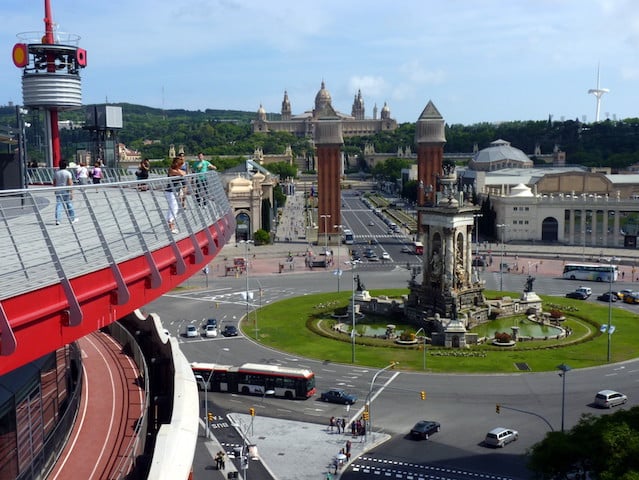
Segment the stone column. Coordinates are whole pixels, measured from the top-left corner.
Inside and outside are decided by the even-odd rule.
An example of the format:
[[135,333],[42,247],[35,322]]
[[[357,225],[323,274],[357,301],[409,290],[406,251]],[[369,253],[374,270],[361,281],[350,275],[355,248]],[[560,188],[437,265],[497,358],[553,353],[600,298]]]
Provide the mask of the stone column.
[[[318,243],[327,242],[327,235],[331,237],[330,243],[335,243],[335,237],[339,243],[340,233],[332,226],[341,224],[341,146],[343,145],[342,124],[338,118],[320,118],[316,123],[314,135],[314,142],[317,148],[318,188]],[[330,218],[322,217],[322,215],[330,215]]]
[[575,215],[574,208],[573,210],[572,208],[568,210],[569,216],[569,239],[568,243],[572,245],[576,244],[575,243]]

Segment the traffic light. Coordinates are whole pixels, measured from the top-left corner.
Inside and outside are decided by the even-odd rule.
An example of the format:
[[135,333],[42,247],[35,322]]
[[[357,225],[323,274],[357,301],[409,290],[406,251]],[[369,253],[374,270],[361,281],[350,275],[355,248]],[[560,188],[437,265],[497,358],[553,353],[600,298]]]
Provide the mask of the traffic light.
[[500,406],[498,403],[496,406],[496,413],[499,414],[500,414]]
[[363,414],[363,419],[364,421],[368,421],[369,419],[369,413],[368,411],[364,411]]
[[207,417],[209,422],[213,422],[214,420],[214,414],[212,412],[208,412]]
[[255,416],[255,408],[251,407],[250,409],[249,407],[249,412],[251,416]]
[[425,391],[421,391],[420,394],[421,400],[425,400],[426,398],[426,393]]

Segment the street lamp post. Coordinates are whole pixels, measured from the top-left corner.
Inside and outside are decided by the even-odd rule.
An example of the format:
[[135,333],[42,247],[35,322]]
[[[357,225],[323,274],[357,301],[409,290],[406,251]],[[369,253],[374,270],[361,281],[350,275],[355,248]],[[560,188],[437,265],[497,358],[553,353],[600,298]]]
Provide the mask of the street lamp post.
[[500,291],[503,291],[503,272],[504,262],[503,264],[504,256],[505,245],[504,242],[504,232],[508,225],[504,224],[497,224],[496,227],[502,229],[501,241],[502,245],[501,252],[501,258],[499,267],[500,273]]
[[400,363],[398,362],[391,362],[390,364],[375,373],[371,382],[368,394],[366,399],[365,408],[367,408],[369,419],[369,424],[366,432],[370,431],[372,436],[373,430],[373,425],[371,411],[370,406],[372,402],[371,398],[372,392],[376,378],[383,372],[389,369],[394,367]]
[[356,319],[355,310],[355,272],[356,262],[351,260],[352,284],[351,312],[352,319],[351,317],[352,323],[351,336],[352,358],[352,363],[355,364],[355,335],[356,331],[355,326],[355,317]]
[[[331,214],[327,214],[323,215],[320,215],[320,218],[322,218],[324,223],[325,244],[325,253],[329,252],[328,251],[328,237],[327,224],[327,220],[331,218]],[[328,263],[326,263],[326,266],[328,266]]]
[[611,360],[611,337],[615,330],[615,327],[611,324],[612,318],[612,283],[614,274],[613,265],[613,260],[617,260],[612,256],[609,260],[609,284],[608,301],[609,305],[608,310],[608,323],[605,329],[607,336],[607,362],[609,363]]
[[417,337],[417,336],[420,332],[420,330],[423,334],[423,370],[426,370],[426,334],[424,328],[422,327],[416,332],[415,336]]
[[566,375],[569,370],[571,370],[571,367],[563,363],[556,367],[560,370],[559,374],[562,378],[562,397],[561,420],[561,431],[564,432],[565,398],[565,387]]
[[[246,279],[245,294],[244,294],[246,302],[246,321],[249,322],[250,304],[249,279],[249,245],[255,243],[251,240],[241,240],[239,243],[244,245],[245,256],[245,265],[244,263]],[[257,324],[256,329],[257,331]]]
[[[340,252],[341,242],[342,241],[338,242],[337,251],[337,269],[335,273],[337,277],[337,291],[339,294],[340,290],[340,280],[342,273],[340,259]],[[338,225],[334,225],[333,228],[339,230],[337,231],[342,231],[342,230],[344,226],[342,224]]]

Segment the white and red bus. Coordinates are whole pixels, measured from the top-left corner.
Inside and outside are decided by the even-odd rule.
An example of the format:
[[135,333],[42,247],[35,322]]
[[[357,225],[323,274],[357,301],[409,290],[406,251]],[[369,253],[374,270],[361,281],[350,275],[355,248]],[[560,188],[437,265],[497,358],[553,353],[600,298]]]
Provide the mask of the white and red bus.
[[247,363],[239,366],[232,366],[207,363],[200,363],[194,362],[191,366],[200,390],[246,394],[255,394],[264,395],[268,392],[273,392],[272,395],[288,399],[306,399],[311,397],[316,393],[315,376],[311,370],[300,368],[295,368],[272,365]]
[[422,242],[416,241],[415,241],[413,245],[415,255],[423,255],[424,247]]

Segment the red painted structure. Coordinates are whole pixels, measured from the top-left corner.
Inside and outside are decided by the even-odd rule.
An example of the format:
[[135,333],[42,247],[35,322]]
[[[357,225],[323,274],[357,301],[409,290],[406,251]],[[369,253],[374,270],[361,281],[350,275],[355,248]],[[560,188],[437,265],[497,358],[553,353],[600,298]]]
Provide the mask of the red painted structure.
[[156,299],[177,286],[193,275],[199,273],[216,255],[229,238],[233,223],[227,216],[208,228],[217,248],[213,252],[209,247],[208,236],[204,230],[194,234],[203,254],[203,260],[196,263],[196,251],[189,237],[150,253],[159,271],[161,282],[153,278],[147,258],[143,255],[118,264],[128,291],[128,299],[123,303],[119,303],[117,286],[110,268],[95,271],[70,280],[82,311],[82,322],[76,326],[69,326],[69,312],[71,308],[61,284],[55,285],[3,300],[1,305],[5,318],[9,318],[14,340],[7,339],[8,332],[2,331],[2,348],[0,360],[0,376],[9,372],[107,325]]

